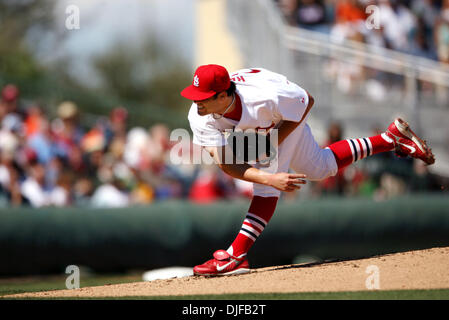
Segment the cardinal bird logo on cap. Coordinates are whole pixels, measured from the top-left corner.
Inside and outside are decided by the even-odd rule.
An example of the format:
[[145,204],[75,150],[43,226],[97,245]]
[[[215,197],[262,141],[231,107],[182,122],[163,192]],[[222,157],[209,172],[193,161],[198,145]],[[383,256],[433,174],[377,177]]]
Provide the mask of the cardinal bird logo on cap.
[[199,85],[199,78],[196,74],[194,77],[193,85],[196,87],[200,86]]

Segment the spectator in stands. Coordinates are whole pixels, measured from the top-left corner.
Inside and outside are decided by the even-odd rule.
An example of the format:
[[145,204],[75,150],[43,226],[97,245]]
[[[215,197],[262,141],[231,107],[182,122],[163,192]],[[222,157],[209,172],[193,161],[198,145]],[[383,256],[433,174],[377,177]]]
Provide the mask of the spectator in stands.
[[58,185],[58,181],[62,173],[65,169],[66,168],[64,159],[58,156],[54,156],[45,167],[45,184],[49,189],[53,189],[54,188]]
[[71,101],[64,101],[58,106],[57,111],[58,117],[52,121],[51,126],[56,146],[59,154],[66,158],[68,158],[73,148],[75,148],[80,145],[84,133],[79,123],[79,111],[77,105]]
[[87,132],[81,139],[80,151],[82,155],[83,162],[85,165],[85,173],[91,177],[95,177],[94,182],[95,186],[104,182],[100,176],[103,171],[104,174],[104,163],[106,156],[107,147],[108,147],[104,131],[103,130],[101,121],[97,121],[94,127],[87,131]]
[[127,165],[131,168],[137,170],[147,170],[149,167],[146,151],[148,148],[148,142],[149,138],[146,130],[140,127],[134,127],[129,130],[126,137],[126,141],[124,153],[124,160]]
[[24,122],[24,133],[27,139],[30,139],[33,135],[42,131],[44,125],[48,127],[48,121],[42,109],[39,105],[34,104],[30,106],[27,110]]
[[10,150],[0,149],[0,195],[6,198],[9,203],[13,206],[18,206],[24,204],[23,198],[20,189],[19,173],[14,162],[14,153]]
[[45,167],[40,163],[36,162],[29,166],[27,173],[27,176],[25,180],[21,185],[21,192],[23,197],[29,202],[32,207],[41,207],[48,206],[50,203],[47,191],[45,189]]
[[410,48],[410,53],[414,55],[434,60],[438,60],[436,53],[432,49],[432,41],[426,37],[426,29],[422,17],[417,17],[417,25],[413,40],[411,41]]
[[2,88],[1,94],[0,107],[0,119],[1,121],[6,114],[14,114],[18,116],[22,121],[24,117],[24,112],[23,107],[20,103],[20,94],[19,90],[17,86],[13,84],[8,84]]
[[130,205],[130,199],[128,193],[124,190],[124,186],[122,182],[116,176],[112,176],[109,181],[105,181],[105,183],[99,186],[94,192],[91,199],[90,205],[94,207],[125,207]]
[[[344,0],[342,1],[337,1],[335,5],[335,24],[333,24],[330,30],[330,35],[338,42],[343,42],[348,40],[360,42],[364,41],[363,29],[365,31],[365,26],[364,21],[366,16],[360,4],[354,0]],[[331,60],[325,70],[326,74],[332,79],[335,80],[337,87],[342,91],[348,93],[353,93],[354,91],[364,78],[364,70],[358,63],[348,63],[335,60]]]
[[135,174],[135,184],[132,189],[130,195],[130,202],[134,205],[147,205],[153,202],[155,198],[155,191],[153,187],[147,182],[141,172],[135,171],[134,176]]
[[384,200],[396,197],[402,195],[406,192],[407,186],[404,181],[397,176],[387,172],[381,174],[379,187],[376,191],[374,198],[377,200]]
[[286,20],[287,24],[292,25],[290,26],[295,26],[297,25],[296,14],[297,7],[298,5],[297,0],[278,0],[278,4],[281,11]]
[[222,195],[219,185],[219,178],[218,171],[212,166],[205,166],[200,172],[197,178],[194,182],[190,191],[189,198],[191,202],[202,204],[208,204],[213,202],[219,200]]
[[337,40],[343,41],[347,39],[359,39],[365,29],[364,22],[366,18],[366,15],[362,7],[357,0],[343,0],[341,1],[337,1],[335,9],[335,24],[332,26],[331,33]]
[[440,7],[437,3],[441,1],[429,0],[412,0],[409,6],[413,13],[419,18],[421,18],[424,24],[425,34],[426,38],[431,39],[433,34],[434,26],[439,14]]
[[364,5],[357,0],[340,0],[336,2],[336,6],[335,11],[336,19],[335,19],[338,24],[340,22],[345,23],[354,23],[355,26],[359,24],[366,19],[366,15]]
[[326,13],[324,5],[322,1],[316,0],[300,0],[296,12],[296,17],[298,25],[304,28],[308,28],[313,30],[317,30],[316,27],[322,25],[326,22]]
[[86,154],[90,154],[97,151],[103,151],[108,146],[107,139],[103,130],[102,123],[97,121],[96,125],[83,135],[80,141],[81,150]]
[[71,192],[73,199],[73,205],[81,207],[90,205],[90,201],[94,191],[94,186],[91,178],[90,177],[82,176],[77,179],[74,184]]
[[416,18],[407,7],[397,1],[383,0],[379,0],[380,23],[385,36],[387,47],[396,50],[406,52],[410,50],[410,43],[413,38],[412,35],[416,28]]
[[21,122],[14,116],[8,113],[3,119],[0,129],[0,149],[4,152],[9,154],[13,154],[19,148],[20,140],[20,136],[22,128]]
[[169,130],[167,126],[163,124],[154,124],[148,131],[147,149],[143,155],[147,166],[149,182],[154,186],[155,199],[180,198],[184,194],[183,187],[186,182],[181,176],[181,172],[174,166],[170,162],[169,155],[173,144],[169,138]]
[[103,128],[106,139],[108,145],[114,137],[125,137],[127,132],[128,111],[124,107],[120,106],[115,108],[110,112],[108,120],[104,124]]
[[70,153],[67,156],[66,160],[68,164],[72,171],[79,174],[86,174],[87,170],[87,162],[84,158],[84,155],[80,146],[76,145],[77,146],[72,146]]
[[436,47],[438,59],[440,61],[449,64],[449,0],[444,0],[443,3],[442,9],[436,23],[434,31],[434,36]]
[[[5,113],[0,124],[1,124],[0,131],[0,193],[8,200],[11,205],[17,206],[25,203],[20,190],[20,168],[16,160],[21,156],[24,143],[23,128],[23,123],[20,117],[15,113]],[[22,164],[27,163],[24,160]]]
[[56,183],[56,185],[51,188],[49,192],[49,205],[59,207],[64,207],[68,206],[72,204],[72,192],[73,176],[70,171],[64,171],[59,174]]
[[149,143],[150,147],[147,151],[150,159],[150,170],[157,174],[162,174],[165,169],[168,159],[169,151],[172,145],[169,138],[169,131],[168,127],[162,124],[156,124],[149,129]]
[[38,162],[45,165],[49,163],[53,158],[56,154],[56,148],[48,120],[43,117],[37,132],[34,132],[27,140],[29,147],[33,150],[37,157]]
[[103,183],[109,182],[112,177],[112,172],[109,164],[105,164],[105,155],[103,150],[95,150],[87,154],[84,154],[84,159],[86,167],[86,175],[90,177],[93,181],[95,187]]
[[[338,171],[336,175],[325,180],[316,183],[320,192],[318,193],[328,194],[332,194],[343,195],[345,191],[348,182],[345,176],[346,167]],[[341,123],[334,121],[329,124],[328,130],[328,134],[327,141],[322,145],[325,147],[335,142],[343,140],[343,129]]]
[[94,156],[91,164],[95,164],[97,181],[98,186],[95,190],[91,200],[91,205],[98,207],[124,207],[130,205],[129,191],[127,187],[128,181],[120,174],[120,170],[117,170],[113,157],[101,150],[96,150],[91,154]]
[[420,192],[439,191],[439,186],[436,177],[430,173],[427,166],[423,165],[414,160],[413,165],[414,174],[410,178],[407,184],[407,186],[410,192]]
[[169,177],[161,177],[163,178],[159,178],[156,180],[152,180],[158,182],[154,183],[155,187],[155,197],[157,200],[161,200],[174,199],[181,198],[182,192],[182,186],[180,182],[173,178]]

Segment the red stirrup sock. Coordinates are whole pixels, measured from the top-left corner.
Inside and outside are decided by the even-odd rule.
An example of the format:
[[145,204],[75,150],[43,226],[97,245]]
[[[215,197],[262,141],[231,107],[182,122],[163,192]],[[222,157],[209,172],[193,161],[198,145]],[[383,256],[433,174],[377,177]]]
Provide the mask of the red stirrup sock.
[[231,245],[228,249],[228,253],[235,257],[237,257],[247,253],[260,234],[264,229],[272,217],[276,207],[278,199],[278,197],[266,197],[254,196],[249,209],[239,233]]
[[371,156],[375,154],[394,150],[394,145],[392,140],[384,133],[375,136],[367,138],[341,140],[332,144],[328,147],[334,154],[339,169],[343,168],[361,159]]
[[327,147],[333,151],[339,169],[343,168],[355,162],[356,161],[378,153],[390,151],[394,150],[394,145],[392,140],[384,133],[369,138],[350,139],[342,140],[332,144]]

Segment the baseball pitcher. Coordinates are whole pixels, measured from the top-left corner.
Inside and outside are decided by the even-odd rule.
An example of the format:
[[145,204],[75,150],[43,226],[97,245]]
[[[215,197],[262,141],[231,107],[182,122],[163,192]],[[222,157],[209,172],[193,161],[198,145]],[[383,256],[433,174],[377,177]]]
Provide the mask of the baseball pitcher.
[[[181,95],[193,102],[188,115],[189,122],[193,133],[193,143],[201,146],[207,150],[219,167],[232,177],[253,183],[253,197],[240,231],[227,250],[218,250],[214,252],[213,259],[194,267],[194,275],[214,276],[246,273],[250,270],[247,253],[269,222],[275,210],[281,192],[291,192],[298,189],[309,180],[313,181],[325,179],[336,174],[338,170],[362,159],[378,153],[394,151],[399,156],[410,156],[421,160],[430,165],[435,162],[434,156],[424,140],[417,136],[406,122],[399,118],[395,119],[382,134],[370,137],[343,140],[332,144],[326,148],[321,148],[316,142],[306,121],[315,100],[311,94],[282,75],[261,68],[243,69],[231,74],[222,66],[210,64],[198,67],[194,75],[192,84],[182,91]],[[276,131],[276,165],[267,169],[261,163],[263,158],[267,156],[269,149],[257,155],[255,163],[236,161],[236,148],[232,147],[227,132],[244,132],[248,130],[268,132]],[[288,173],[291,168],[295,173]],[[229,154],[233,156],[229,162]]]

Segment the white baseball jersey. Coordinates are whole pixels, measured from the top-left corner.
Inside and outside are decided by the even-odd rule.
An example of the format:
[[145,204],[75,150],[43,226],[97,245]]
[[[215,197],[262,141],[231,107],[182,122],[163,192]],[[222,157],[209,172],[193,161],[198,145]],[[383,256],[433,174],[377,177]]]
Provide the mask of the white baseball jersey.
[[[282,120],[300,122],[307,108],[309,101],[307,92],[296,84],[289,81],[285,76],[260,68],[253,69],[243,69],[231,74],[231,79],[236,85],[236,92],[241,99],[242,109],[241,119],[237,121],[223,117],[216,119],[211,114],[203,116],[198,115],[195,102],[191,107],[188,117],[193,135],[193,143],[203,146],[222,146],[228,144],[224,134],[227,129],[243,130],[250,129],[267,129],[275,125]],[[309,180],[321,180],[336,174],[338,169],[333,152],[329,149],[321,149],[315,140],[309,127],[304,120],[283,142],[278,149],[278,154],[276,172],[287,172],[290,168],[299,173],[305,173]],[[268,186],[253,183],[253,194],[266,197],[279,196],[281,191]]]
[[200,116],[197,112],[197,107],[195,103],[192,104],[188,117],[193,135],[193,143],[203,146],[222,146],[228,143],[223,134],[226,129],[267,129],[275,125],[282,120],[299,122],[301,119],[308,105],[308,96],[305,90],[294,83],[287,80],[285,76],[260,68],[255,69],[243,69],[231,74],[231,81],[234,81],[236,85],[236,92],[240,98],[242,106],[242,115],[240,121],[237,121],[223,117],[219,119],[214,119],[213,115]]

